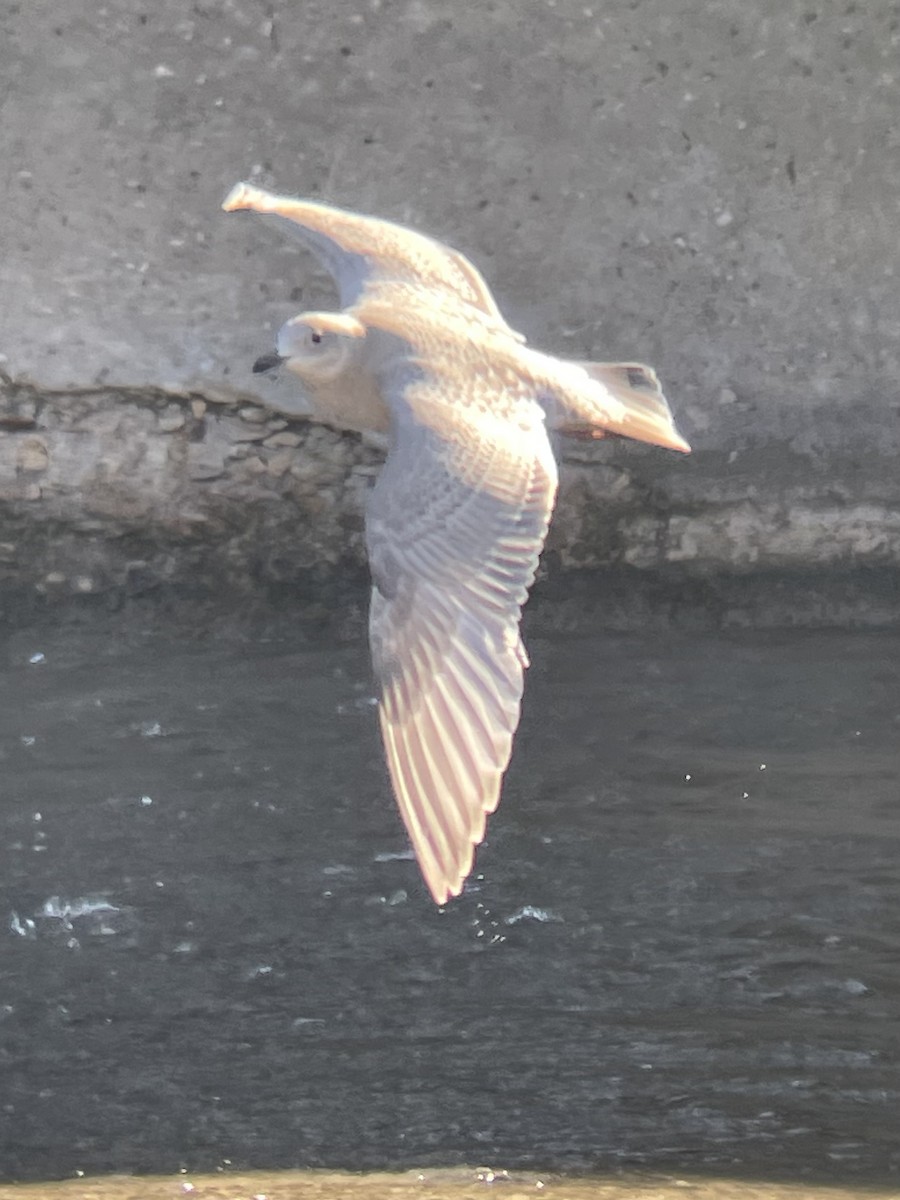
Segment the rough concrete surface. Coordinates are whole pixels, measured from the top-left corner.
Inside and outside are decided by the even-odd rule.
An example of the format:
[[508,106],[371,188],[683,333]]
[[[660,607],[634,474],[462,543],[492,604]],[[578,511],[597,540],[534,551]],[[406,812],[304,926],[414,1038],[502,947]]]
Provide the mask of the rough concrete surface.
[[816,570],[900,578],[900,300],[895,273],[900,202],[900,146],[896,134],[900,5],[886,0],[606,0],[601,4],[555,0],[302,0],[29,2],[0,9],[3,303],[0,350],[8,382],[0,402],[0,577],[7,589],[65,594],[102,591],[128,580],[278,585],[362,562],[361,501],[379,458],[370,446],[255,407],[303,408],[290,386],[252,377],[250,365],[289,314],[331,301],[330,285],[299,249],[252,220],[219,213],[223,195],[239,177],[400,220],[460,247],[482,268],[508,317],[540,347],[572,357],[642,358],[657,367],[694,454],[688,458],[619,443],[568,454],[548,564],[701,579]]

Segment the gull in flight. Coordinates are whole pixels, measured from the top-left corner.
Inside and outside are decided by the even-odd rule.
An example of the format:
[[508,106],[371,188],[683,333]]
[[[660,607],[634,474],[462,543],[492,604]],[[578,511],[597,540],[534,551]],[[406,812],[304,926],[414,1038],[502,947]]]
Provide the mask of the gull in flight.
[[521,610],[533,581],[557,493],[557,468],[547,429],[588,440],[615,434],[688,453],[653,370],[643,365],[564,361],[533,349],[507,324],[480,273],[461,253],[403,226],[310,201],[291,199],[240,182],[223,202],[225,212],[247,210],[275,219],[313,253],[337,281],[341,312],[306,312],[289,320],[277,334],[276,352],[259,358],[253,370],[264,371],[282,364],[303,382],[316,420],[340,429],[387,432],[391,449],[366,507],[366,541],[372,581],[369,633],[374,670],[380,685],[379,721],[393,790],[425,881],[436,904],[460,893],[484,834],[487,815],[496,810],[519,716],[527,658],[520,634]]

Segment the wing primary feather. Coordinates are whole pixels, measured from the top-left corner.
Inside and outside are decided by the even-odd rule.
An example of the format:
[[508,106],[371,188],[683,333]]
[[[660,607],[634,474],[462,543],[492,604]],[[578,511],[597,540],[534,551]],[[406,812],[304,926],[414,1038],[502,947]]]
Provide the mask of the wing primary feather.
[[505,734],[492,732],[493,726],[486,707],[480,694],[465,686],[455,675],[451,676],[445,672],[435,677],[435,687],[441,694],[448,709],[458,713],[467,721],[467,730],[471,738],[476,741],[484,763],[492,766],[496,763],[501,752]]
[[417,825],[428,832],[439,868],[443,871],[448,858],[452,856],[452,840],[443,820],[435,820],[438,810],[431,799],[439,790],[440,781],[434,774],[421,737],[421,717],[414,720],[402,719],[397,728],[397,749],[404,757],[404,776],[407,782],[407,796],[417,815]]
[[439,781],[432,776],[420,739],[411,735],[415,731],[401,725],[395,731],[398,756],[402,756],[403,778],[406,785],[404,792],[404,810],[412,819],[414,828],[427,840],[432,853],[434,867],[431,879],[426,873],[426,880],[434,893],[442,887],[451,888],[459,873],[458,856],[444,822],[441,805],[435,801],[440,796]]
[[419,790],[411,759],[405,743],[405,732],[401,726],[392,724],[382,717],[382,732],[390,774],[403,821],[412,842],[421,871],[437,902],[442,904],[443,900],[438,898],[439,886],[444,876],[440,853],[434,835],[434,830],[422,822],[421,807],[414,802]]
[[[431,798],[431,807],[436,819],[440,819],[451,845],[456,851],[453,858],[458,858],[460,849],[468,839],[468,823],[462,819],[462,808],[470,806],[471,797],[477,795],[479,788],[477,775],[458,753],[457,730],[453,725],[442,727],[435,710],[435,693],[426,697],[420,710],[418,728],[419,741],[423,755],[427,758],[431,777],[435,784],[435,793]],[[450,803],[441,803],[445,797],[449,799]]]

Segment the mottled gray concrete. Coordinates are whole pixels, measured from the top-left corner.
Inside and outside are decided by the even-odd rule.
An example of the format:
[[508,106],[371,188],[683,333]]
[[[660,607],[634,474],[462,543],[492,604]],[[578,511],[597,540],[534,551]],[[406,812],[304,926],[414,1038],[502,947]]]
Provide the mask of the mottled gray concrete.
[[[672,568],[700,578],[719,572],[900,566],[899,302],[896,277],[900,149],[896,134],[900,21],[895,3],[790,0],[605,0],[602,4],[508,0],[473,5],[441,0],[308,0],[294,4],[232,0],[207,4],[30,0],[0,11],[4,186],[0,223],[4,284],[0,349],[8,376],[37,384],[36,393],[11,389],[0,409],[0,531],[8,577],[31,585],[53,574],[53,547],[74,536],[65,587],[78,589],[79,521],[94,528],[93,559],[101,562],[104,520],[137,535],[155,520],[164,529],[214,510],[232,531],[252,505],[250,528],[282,528],[281,559],[337,561],[359,516],[358,478],[377,460],[354,440],[304,463],[307,432],[302,425],[271,427],[247,449],[247,402],[296,403],[289,389],[253,378],[248,367],[288,314],[330,300],[329,286],[300,251],[257,223],[217,211],[226,190],[241,177],[401,220],[459,246],[482,267],[509,318],[542,347],[575,357],[641,357],[657,366],[695,455],[690,459],[640,448],[598,446],[569,460],[553,544],[562,565]],[[60,534],[39,553],[21,531],[47,516]],[[183,540],[171,540],[171,574],[184,568]],[[65,427],[73,404],[86,438]]]

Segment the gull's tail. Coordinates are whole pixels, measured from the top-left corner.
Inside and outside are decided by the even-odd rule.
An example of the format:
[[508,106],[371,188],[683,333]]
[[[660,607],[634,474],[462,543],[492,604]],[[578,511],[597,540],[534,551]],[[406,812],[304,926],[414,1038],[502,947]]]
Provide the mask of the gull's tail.
[[631,363],[610,363],[580,362],[569,365],[579,368],[589,377],[584,386],[571,387],[573,376],[567,372],[566,387],[556,394],[556,414],[552,424],[561,434],[583,439],[596,439],[611,435],[619,435],[687,453],[691,447],[679,433],[656,373],[646,365]]

